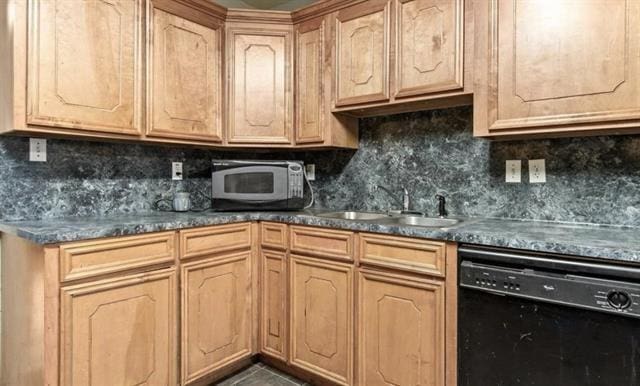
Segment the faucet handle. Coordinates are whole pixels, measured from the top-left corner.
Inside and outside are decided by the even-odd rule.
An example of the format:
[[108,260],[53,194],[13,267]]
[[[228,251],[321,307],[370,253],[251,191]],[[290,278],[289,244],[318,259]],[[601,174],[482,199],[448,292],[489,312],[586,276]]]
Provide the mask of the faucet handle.
[[435,198],[438,200],[438,216],[442,218],[447,216],[448,214],[447,210],[446,209],[446,197],[440,194],[436,194]]

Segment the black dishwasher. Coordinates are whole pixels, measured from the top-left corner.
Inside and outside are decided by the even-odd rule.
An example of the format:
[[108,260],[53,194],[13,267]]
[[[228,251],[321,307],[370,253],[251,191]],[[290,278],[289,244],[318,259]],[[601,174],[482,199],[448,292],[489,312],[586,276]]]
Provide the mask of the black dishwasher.
[[523,385],[565,386],[640,386],[640,267],[604,263],[559,256],[474,246],[462,246],[459,250],[460,264],[458,360],[459,386],[500,386]]

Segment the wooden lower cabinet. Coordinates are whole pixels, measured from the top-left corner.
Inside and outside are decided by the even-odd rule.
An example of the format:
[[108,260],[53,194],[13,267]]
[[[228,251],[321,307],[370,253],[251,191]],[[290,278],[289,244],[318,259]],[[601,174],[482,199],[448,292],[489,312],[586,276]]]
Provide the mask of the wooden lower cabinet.
[[354,311],[353,276],[353,265],[294,255],[290,256],[290,297],[291,307],[290,322],[291,328],[290,363],[309,372],[341,385],[351,385],[353,381],[353,315]]
[[286,252],[278,251],[263,250],[261,253],[261,264],[262,268],[261,277],[261,292],[260,290],[261,304],[260,337],[260,351],[264,354],[286,361],[287,357],[287,345],[288,341],[287,336],[288,332],[287,325],[287,284],[286,267],[287,263]]
[[176,271],[172,268],[150,273],[137,274],[65,287],[61,291],[61,362],[60,385],[165,385],[176,384],[176,298]]
[[383,385],[445,385],[445,287],[444,280],[421,278],[400,274],[361,269],[358,273],[358,318],[357,339],[358,383],[366,386]]
[[250,250],[205,259],[182,265],[182,318],[181,322],[182,332],[182,383],[186,384],[208,376],[225,366],[252,355],[252,254]]

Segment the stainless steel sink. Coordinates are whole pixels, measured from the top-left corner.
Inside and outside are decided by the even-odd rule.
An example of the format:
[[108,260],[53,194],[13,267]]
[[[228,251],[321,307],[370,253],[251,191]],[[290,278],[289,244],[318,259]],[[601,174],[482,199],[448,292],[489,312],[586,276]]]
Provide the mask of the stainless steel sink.
[[317,214],[318,217],[333,218],[337,219],[358,220],[374,220],[386,218],[390,218],[387,214],[381,213],[363,212],[351,211],[342,211],[338,212],[323,213]]
[[385,219],[385,223],[390,223],[402,225],[419,226],[424,227],[441,228],[445,228],[453,226],[459,224],[461,220],[449,218],[436,218],[417,216],[399,216],[397,217],[393,217],[386,220]]

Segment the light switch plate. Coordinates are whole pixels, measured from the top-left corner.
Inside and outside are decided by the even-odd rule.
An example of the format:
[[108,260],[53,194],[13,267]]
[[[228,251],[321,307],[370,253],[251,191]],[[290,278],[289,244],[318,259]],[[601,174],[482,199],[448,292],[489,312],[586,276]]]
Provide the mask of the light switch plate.
[[183,166],[182,162],[172,162],[172,180],[182,180],[183,178]]
[[537,159],[535,160],[529,160],[528,164],[529,168],[529,177],[530,183],[546,183],[546,172],[545,168],[546,168],[544,159]]
[[36,162],[46,162],[47,158],[47,154],[46,139],[38,138],[30,138],[29,157],[29,161]]
[[310,181],[314,181],[315,179],[315,164],[307,164],[305,165],[306,171],[306,175],[308,180]]
[[521,178],[522,160],[506,160],[506,183],[521,183]]

